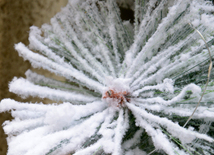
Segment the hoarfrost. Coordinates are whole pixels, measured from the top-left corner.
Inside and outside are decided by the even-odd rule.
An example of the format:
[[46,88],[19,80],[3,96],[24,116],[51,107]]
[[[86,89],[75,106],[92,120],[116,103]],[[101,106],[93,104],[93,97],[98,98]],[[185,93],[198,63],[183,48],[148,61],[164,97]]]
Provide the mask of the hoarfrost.
[[[210,58],[205,44],[193,27],[202,33],[213,56],[214,46],[214,23],[213,8],[211,1],[199,0],[182,0],[176,1],[162,0],[142,1],[136,0],[135,2],[118,0],[119,5],[134,10],[134,24],[129,21],[123,21],[120,17],[120,9],[115,1],[111,0],[104,1],[98,0],[69,0],[68,5],[52,19],[50,24],[44,24],[41,29],[34,26],[30,29],[29,39],[30,43],[28,47],[21,43],[16,44],[15,48],[22,57],[30,62],[34,68],[42,68],[57,75],[64,77],[63,81],[41,75],[30,70],[26,71],[26,78],[14,78],[9,85],[10,91],[24,98],[31,97],[47,98],[61,103],[46,104],[40,103],[24,103],[15,101],[11,99],[3,99],[0,104],[0,112],[10,111],[14,119],[10,121],[5,121],[3,125],[4,130],[8,137],[8,155],[76,154],[74,155],[101,154],[126,155],[150,154],[154,153],[171,155],[178,154],[182,155],[191,154],[205,154],[210,155],[214,154],[213,122],[214,118],[214,82],[210,81],[200,104],[186,127],[182,127],[194,110],[205,88]],[[211,80],[214,75],[211,69]]]

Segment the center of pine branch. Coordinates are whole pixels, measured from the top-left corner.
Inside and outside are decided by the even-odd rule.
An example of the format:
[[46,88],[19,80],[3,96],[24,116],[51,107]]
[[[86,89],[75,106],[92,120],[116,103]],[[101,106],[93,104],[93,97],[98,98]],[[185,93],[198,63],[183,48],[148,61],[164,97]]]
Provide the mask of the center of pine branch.
[[128,97],[129,93],[126,91],[117,92],[112,89],[111,89],[107,91],[106,91],[103,96],[102,98],[108,103],[112,106],[123,107],[125,106],[125,102],[129,102],[131,100]]

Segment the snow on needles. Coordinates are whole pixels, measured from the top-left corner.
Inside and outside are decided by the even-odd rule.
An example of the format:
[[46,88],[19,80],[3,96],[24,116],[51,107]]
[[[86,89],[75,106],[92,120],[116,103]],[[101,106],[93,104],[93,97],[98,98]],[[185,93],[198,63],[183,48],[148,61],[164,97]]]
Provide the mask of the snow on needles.
[[[23,98],[36,97],[43,99],[49,99],[56,102],[52,104],[18,102],[11,99],[3,99],[0,103],[0,112],[9,111],[15,119],[3,122],[3,128],[8,137],[8,155],[54,155],[58,154],[91,155],[103,155],[107,154],[118,155],[160,154],[178,155],[199,154],[214,155],[214,149],[214,84],[212,80],[214,76],[212,70],[207,89],[199,106],[192,118],[184,128],[183,126],[194,110],[205,87],[210,58],[203,40],[191,25],[203,34],[212,55],[214,51],[213,5],[211,1],[199,0],[180,0],[176,1],[166,0],[138,1],[112,0],[69,0],[68,5],[52,18],[50,24],[45,24],[40,28],[31,26],[29,36],[29,47],[20,42],[14,46],[21,57],[30,62],[34,68],[41,68],[64,78],[64,82],[52,77],[46,77],[30,70],[26,71],[26,79],[14,77],[9,86],[9,91],[18,95]],[[121,19],[122,6],[134,11],[133,19],[127,20]]]

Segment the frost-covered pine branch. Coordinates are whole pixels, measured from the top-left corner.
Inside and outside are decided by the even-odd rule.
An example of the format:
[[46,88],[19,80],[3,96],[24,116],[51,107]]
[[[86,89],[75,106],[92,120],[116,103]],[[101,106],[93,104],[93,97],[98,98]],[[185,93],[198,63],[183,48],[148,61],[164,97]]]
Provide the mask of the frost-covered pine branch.
[[[30,43],[28,47],[21,43],[16,44],[15,48],[22,57],[30,62],[34,68],[40,68],[64,77],[66,81],[61,81],[38,74],[30,70],[26,71],[26,78],[14,78],[9,85],[9,91],[26,98],[30,96],[50,99],[56,101],[56,104],[29,103],[23,103],[8,99],[1,100],[0,107],[1,112],[10,111],[14,119],[3,124],[4,131],[8,136],[7,140],[9,148],[8,155],[53,155],[57,154],[94,155],[103,155],[107,154],[118,155],[160,154],[179,155],[197,154],[214,155],[214,91],[213,72],[211,72],[209,83],[200,105],[187,125],[183,127],[185,123],[194,110],[205,88],[210,60],[208,51],[203,40],[194,28],[202,33],[213,56],[214,52],[214,7],[211,1],[199,0],[180,0],[176,1],[164,0],[136,0],[132,7],[134,11],[134,24],[121,19],[118,5],[126,2],[121,0],[117,3],[113,0],[70,0],[65,8],[51,19],[51,24],[44,24],[41,29],[34,26],[30,28],[29,39]],[[132,1],[128,1],[128,5],[132,5]]]

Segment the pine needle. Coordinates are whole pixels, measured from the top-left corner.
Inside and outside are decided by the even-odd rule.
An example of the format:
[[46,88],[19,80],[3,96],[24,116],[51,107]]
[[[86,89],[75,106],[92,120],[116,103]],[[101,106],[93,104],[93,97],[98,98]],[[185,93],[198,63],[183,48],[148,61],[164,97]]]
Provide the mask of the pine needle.
[[206,91],[210,78],[210,76],[212,68],[212,60],[211,53],[205,39],[201,33],[200,32],[200,31],[195,28],[189,23],[190,26],[198,33],[205,43],[207,49],[209,53],[210,60],[210,64],[208,70],[208,75],[206,84],[203,92],[198,102],[198,103],[193,112],[186,122],[183,126],[184,128],[192,118],[195,112],[200,104],[201,101]]

